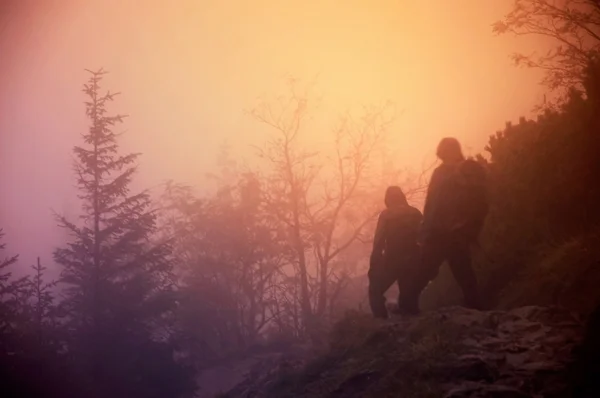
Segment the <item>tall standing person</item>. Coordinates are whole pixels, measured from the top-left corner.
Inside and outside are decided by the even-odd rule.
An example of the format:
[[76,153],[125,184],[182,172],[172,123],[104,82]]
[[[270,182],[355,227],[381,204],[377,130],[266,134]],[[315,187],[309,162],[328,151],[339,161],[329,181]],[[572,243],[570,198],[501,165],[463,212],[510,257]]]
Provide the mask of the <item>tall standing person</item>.
[[421,232],[422,260],[413,285],[413,299],[417,301],[422,291],[431,280],[435,279],[443,262],[447,261],[453,275],[462,290],[466,308],[481,309],[481,303],[476,276],[472,265],[471,248],[478,238],[488,211],[486,180],[486,170],[480,163],[472,159],[465,159],[459,142],[454,138],[449,137],[441,140],[437,149],[437,155],[442,163],[433,171],[426,198]]

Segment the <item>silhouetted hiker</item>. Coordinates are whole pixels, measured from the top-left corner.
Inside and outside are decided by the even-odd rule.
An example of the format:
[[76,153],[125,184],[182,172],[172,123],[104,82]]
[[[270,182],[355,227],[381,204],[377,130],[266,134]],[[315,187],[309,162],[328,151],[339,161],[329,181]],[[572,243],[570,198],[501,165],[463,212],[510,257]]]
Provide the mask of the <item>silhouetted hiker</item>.
[[384,200],[386,207],[379,216],[373,244],[373,249],[370,260],[370,268],[368,273],[369,281],[369,301],[374,316],[380,318],[387,318],[388,314],[385,304],[385,292],[397,281],[400,292],[398,306],[398,311],[414,311],[410,308],[411,303],[407,300],[408,288],[412,285],[415,271],[419,261],[418,233],[422,218],[421,211],[409,205],[404,194],[398,186],[390,186],[386,191]]
[[465,160],[459,142],[453,138],[444,138],[438,145],[437,156],[443,163],[433,171],[427,194],[424,210],[421,234],[422,252],[422,260],[414,282],[414,300],[418,301],[419,296],[428,283],[436,277],[442,263],[446,260],[464,295],[465,306],[477,309],[481,307],[476,277],[471,263],[471,246],[476,242],[488,210],[485,182],[486,172],[481,164],[471,159]]

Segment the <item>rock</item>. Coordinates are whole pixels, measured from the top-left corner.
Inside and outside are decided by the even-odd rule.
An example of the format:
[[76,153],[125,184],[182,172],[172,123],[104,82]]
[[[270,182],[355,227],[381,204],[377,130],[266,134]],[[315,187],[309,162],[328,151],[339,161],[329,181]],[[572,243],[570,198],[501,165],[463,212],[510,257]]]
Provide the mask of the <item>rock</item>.
[[530,396],[514,388],[500,385],[484,385],[476,383],[471,383],[451,389],[443,398],[531,398]]
[[448,377],[452,379],[457,379],[459,378],[465,380],[474,381],[483,380],[491,383],[497,375],[494,368],[489,365],[488,361],[487,361],[479,355],[468,354],[459,357],[456,365],[448,368]]

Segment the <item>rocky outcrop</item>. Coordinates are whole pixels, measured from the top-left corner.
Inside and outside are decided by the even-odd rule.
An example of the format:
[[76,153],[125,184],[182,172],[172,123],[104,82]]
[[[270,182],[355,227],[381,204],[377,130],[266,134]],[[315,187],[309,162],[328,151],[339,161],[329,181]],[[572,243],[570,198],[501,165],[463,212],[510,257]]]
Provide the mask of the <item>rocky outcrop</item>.
[[509,311],[478,312],[458,307],[452,307],[410,318],[399,318],[383,322],[374,321],[369,316],[357,314],[350,315],[339,323],[333,332],[330,349],[306,363],[298,359],[260,365],[225,396],[236,397],[442,397],[452,398],[475,397],[568,397],[568,368],[573,359],[573,350],[581,341],[583,334],[583,324],[577,316],[558,308],[525,307]]

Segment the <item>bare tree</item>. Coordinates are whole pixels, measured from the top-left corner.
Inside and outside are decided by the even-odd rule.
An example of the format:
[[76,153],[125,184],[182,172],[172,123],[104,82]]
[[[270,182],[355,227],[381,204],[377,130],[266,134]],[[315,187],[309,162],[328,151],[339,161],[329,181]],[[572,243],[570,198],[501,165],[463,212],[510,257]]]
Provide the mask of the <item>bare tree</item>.
[[310,151],[303,146],[302,135],[307,132],[310,102],[308,92],[299,93],[296,81],[290,80],[290,94],[272,101],[263,101],[251,112],[255,119],[271,128],[273,135],[264,148],[259,150],[259,156],[266,161],[263,179],[266,187],[263,191],[265,204],[286,229],[294,257],[290,259],[299,286],[300,304],[303,326],[306,330],[325,316],[332,301],[346,282],[347,273],[342,264],[335,260],[352,245],[368,241],[369,228],[381,207],[379,203],[384,187],[382,183],[389,183],[389,171],[378,163],[384,152],[386,134],[393,120],[388,114],[389,104],[379,107],[365,108],[361,117],[356,119],[349,114],[344,115],[330,134],[332,141],[331,157],[315,151]]
[[[183,285],[189,299],[189,305],[183,305],[189,328],[195,328],[203,350],[221,346],[234,350],[252,345],[267,335],[278,336],[285,334],[298,337],[319,329],[318,320],[335,317],[333,309],[354,275],[366,264],[375,219],[382,206],[382,196],[386,186],[404,180],[404,188],[414,188],[414,180],[406,180],[406,173],[394,167],[386,156],[384,140],[392,120],[387,114],[390,105],[366,108],[359,119],[348,113],[342,116],[329,134],[331,147],[321,152],[309,151],[302,142],[310,113],[308,92],[298,93],[296,82],[290,81],[290,96],[262,102],[252,113],[255,118],[270,127],[273,133],[259,153],[265,164],[253,171],[243,171],[222,152],[220,159],[221,172],[210,176],[217,181],[217,193],[196,197],[190,188],[169,184],[165,193],[162,231],[174,239],[175,263],[180,264]],[[408,195],[419,195],[420,189],[409,190]]]
[[502,20],[493,24],[493,31],[498,34],[511,33],[518,35],[530,35],[546,37],[556,41],[556,46],[545,54],[513,54],[513,58],[516,64],[543,69],[546,73],[543,83],[552,89],[567,88],[581,85],[585,68],[598,56],[600,49],[600,1],[596,0],[515,0],[513,8]]

